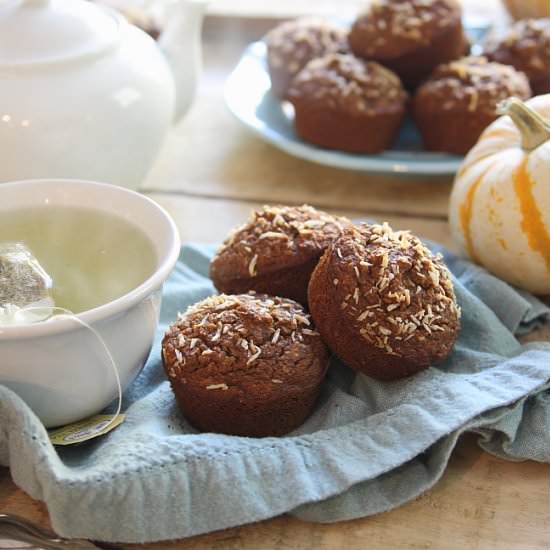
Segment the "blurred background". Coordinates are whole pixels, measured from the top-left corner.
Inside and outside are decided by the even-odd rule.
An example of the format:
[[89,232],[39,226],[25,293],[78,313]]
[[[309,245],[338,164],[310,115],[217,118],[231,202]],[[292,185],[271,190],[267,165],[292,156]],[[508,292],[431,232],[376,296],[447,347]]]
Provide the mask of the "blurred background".
[[[212,0],[208,9],[209,18],[218,17],[282,18],[289,18],[304,15],[333,15],[337,13],[339,17],[352,18],[368,1],[360,0],[216,0]],[[170,5],[174,0],[96,0],[96,1],[113,7],[124,13],[131,20],[153,31],[160,26]],[[463,6],[467,17],[485,17],[494,19],[495,11],[504,14],[504,9],[501,0],[460,0]]]

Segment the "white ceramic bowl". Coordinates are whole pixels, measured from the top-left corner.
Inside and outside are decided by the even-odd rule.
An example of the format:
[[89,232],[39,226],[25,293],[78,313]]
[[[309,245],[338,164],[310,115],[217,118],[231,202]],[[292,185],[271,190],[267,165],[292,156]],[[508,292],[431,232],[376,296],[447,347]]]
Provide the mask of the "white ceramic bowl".
[[[117,365],[123,389],[135,378],[142,368],[150,352],[159,318],[162,286],[174,267],[179,253],[180,243],[177,228],[167,213],[152,200],[135,192],[120,187],[86,181],[70,180],[29,180],[0,185],[0,212],[28,208],[71,207],[92,209],[119,216],[142,229],[152,242],[157,258],[154,273],[137,287],[118,299],[82,313],[78,317],[95,328],[104,340]],[[81,419],[98,412],[117,396],[116,378],[94,334],[73,320],[67,318],[30,325],[0,327],[0,383],[12,389],[26,401],[47,427],[59,426]]]

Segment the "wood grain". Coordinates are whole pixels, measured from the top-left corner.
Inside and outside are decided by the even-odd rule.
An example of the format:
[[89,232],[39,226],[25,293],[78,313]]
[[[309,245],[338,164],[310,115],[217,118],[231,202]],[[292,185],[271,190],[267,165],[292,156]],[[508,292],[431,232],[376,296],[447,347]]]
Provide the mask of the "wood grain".
[[[548,511],[548,493],[550,489],[550,467],[533,462],[513,463],[502,460],[482,452],[477,446],[473,435],[466,435],[460,440],[442,480],[430,491],[408,504],[385,514],[332,524],[318,524],[301,521],[287,516],[183,540],[144,545],[116,545],[117,548],[128,550],[158,550],[162,549],[199,550],[215,549],[234,550],[332,550],[344,548],[348,550],[373,550],[402,549],[467,550],[547,549],[550,545],[550,515]],[[44,527],[49,527],[45,506],[32,500],[14,486],[6,469],[0,469],[0,511],[18,513]]]
[[384,177],[323,166],[290,156],[256,138],[231,117],[219,95],[201,95],[185,122],[171,133],[159,159],[142,190],[151,191],[159,190],[204,197],[226,198],[299,204],[313,200],[318,206],[354,210],[368,209],[374,212],[424,216],[428,218],[446,219],[451,180],[430,179],[414,180],[401,177]]
[[[217,243],[224,239],[230,230],[246,220],[251,211],[262,206],[267,200],[228,200],[224,198],[200,197],[189,195],[162,193],[147,193],[172,215],[179,229],[183,242],[192,241]],[[383,214],[370,209],[370,200],[358,200],[356,207],[352,209],[329,206],[326,210],[332,213],[344,215],[354,220],[388,221],[395,229],[409,229],[419,236],[438,241],[450,248],[454,246],[451,237],[449,227],[446,220],[430,219],[421,216],[401,215],[394,213]],[[320,207],[326,207],[316,200],[317,196],[313,194],[306,198],[308,203]],[[287,204],[290,202],[282,199],[280,202]]]

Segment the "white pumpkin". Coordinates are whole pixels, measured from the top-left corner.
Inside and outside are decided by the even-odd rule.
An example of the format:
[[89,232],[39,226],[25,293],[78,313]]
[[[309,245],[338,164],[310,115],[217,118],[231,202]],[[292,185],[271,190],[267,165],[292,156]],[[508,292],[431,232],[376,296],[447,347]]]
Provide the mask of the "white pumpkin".
[[537,294],[550,294],[550,120],[550,94],[531,99],[525,103],[515,98],[508,99],[499,106],[499,113],[507,115],[498,119],[485,130],[478,142],[466,157],[456,177],[450,200],[450,220],[452,235],[462,252],[503,280]]

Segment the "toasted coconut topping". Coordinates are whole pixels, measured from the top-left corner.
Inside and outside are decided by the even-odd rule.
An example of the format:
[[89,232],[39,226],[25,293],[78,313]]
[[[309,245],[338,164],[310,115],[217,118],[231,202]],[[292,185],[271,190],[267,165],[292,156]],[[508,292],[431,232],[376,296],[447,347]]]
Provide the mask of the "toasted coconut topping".
[[227,390],[230,388],[224,383],[221,383],[217,384],[213,384],[206,386],[206,389],[209,390]]
[[537,93],[542,93],[536,89],[538,81],[547,79],[548,69],[550,58],[550,18],[521,19],[509,26],[497,28],[488,35],[483,48],[485,54],[493,61],[507,65],[511,65],[523,72],[529,77]]
[[[360,335],[369,343],[394,355],[400,355],[400,346],[414,335],[419,339],[427,338],[438,332],[456,329],[460,312],[456,302],[450,276],[440,254],[434,254],[417,238],[406,231],[395,231],[386,222],[382,225],[363,225],[348,230],[332,247],[333,261],[330,277],[340,279],[340,284],[333,290],[340,299],[340,306],[358,327]],[[389,338],[398,338],[399,345],[389,343]],[[357,277],[357,271],[361,272],[361,277]]]
[[399,40],[403,43],[429,44],[441,30],[453,24],[460,16],[461,12],[459,4],[454,0],[377,0],[369,3],[366,11],[360,15],[355,24],[359,28],[373,37],[368,46],[367,54],[375,54],[389,42]]
[[330,54],[323,57],[316,58],[310,61],[294,79],[288,93],[288,100],[296,104],[304,99],[313,98],[317,102],[323,102],[336,105],[347,113],[354,113],[359,116],[371,116],[377,113],[380,109],[393,111],[402,109],[408,97],[397,75],[388,69],[375,62],[365,60],[349,54]]
[[485,112],[496,116],[496,107],[499,102],[511,96],[528,99],[531,95],[529,83],[525,75],[510,66],[488,61],[486,57],[468,56],[439,66],[418,90],[415,102],[419,104],[431,98],[430,103],[445,111]]
[[269,63],[272,68],[286,68],[290,75],[295,75],[304,65],[308,60],[328,52],[346,51],[348,49],[346,29],[320,18],[308,17],[286,22],[274,28],[266,35]]
[[248,266],[248,270],[251,277],[254,277],[256,274],[256,264],[258,259],[258,255],[256,254],[255,254],[250,261],[249,265]]
[[[301,305],[291,300],[249,293],[242,295],[218,295],[212,296],[188,308],[168,330],[163,341],[163,359],[170,367],[169,374],[170,378],[184,377],[184,373],[201,373],[199,377],[207,390],[224,390],[239,384],[238,377],[251,372],[266,378],[280,380],[283,384],[289,373],[285,365],[300,361],[300,371],[291,374],[299,377],[305,375],[309,366],[313,365],[316,356],[311,349],[324,350],[319,333],[312,328],[310,318]],[[291,357],[283,362],[279,359],[291,349]]]
[[274,206],[264,206],[261,210],[253,212],[248,221],[231,232],[212,260],[211,266],[212,274],[221,273],[226,269],[231,269],[232,277],[241,278],[255,277],[278,269],[281,261],[291,265],[293,261],[303,262],[305,258],[319,256],[332,241],[340,235],[343,229],[352,223],[345,218],[333,216],[307,205],[298,207]]

